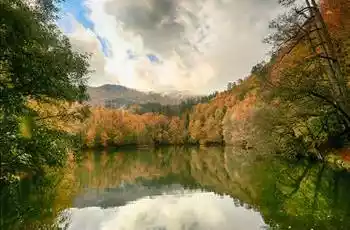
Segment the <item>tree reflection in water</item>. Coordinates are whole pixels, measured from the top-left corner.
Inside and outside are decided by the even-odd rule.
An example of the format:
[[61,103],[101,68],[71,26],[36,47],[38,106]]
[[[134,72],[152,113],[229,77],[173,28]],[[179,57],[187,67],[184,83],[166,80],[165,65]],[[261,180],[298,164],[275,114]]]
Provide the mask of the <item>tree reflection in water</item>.
[[[39,184],[29,180],[25,180],[21,183],[20,188],[2,188],[1,203],[2,212],[1,219],[1,229],[38,229],[37,226],[51,226],[60,211],[66,208],[94,205],[119,206],[144,196],[161,194],[165,185],[170,190],[174,188],[200,189],[218,194],[231,196],[235,205],[259,212],[271,229],[350,229],[350,202],[348,192],[350,188],[350,173],[333,169],[323,164],[310,162],[305,160],[295,161],[288,161],[259,154],[252,151],[241,150],[228,147],[224,148],[197,148],[171,147],[173,148],[111,150],[107,152],[87,152],[85,158],[81,164],[72,166],[63,173],[52,173],[51,178],[44,183]],[[100,203],[93,203],[97,196]]]

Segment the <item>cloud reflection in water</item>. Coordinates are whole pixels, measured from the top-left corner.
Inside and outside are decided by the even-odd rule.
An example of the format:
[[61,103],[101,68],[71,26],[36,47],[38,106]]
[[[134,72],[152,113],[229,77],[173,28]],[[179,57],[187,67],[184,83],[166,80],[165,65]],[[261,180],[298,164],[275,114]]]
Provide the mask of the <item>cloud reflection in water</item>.
[[235,229],[249,230],[250,229],[262,229],[265,225],[260,214],[252,210],[236,206],[233,199],[227,196],[219,196],[213,193],[196,191],[185,191],[187,192],[176,194],[166,194],[153,197],[144,197],[120,207],[103,209],[99,207],[73,208],[65,210],[60,217],[61,221],[61,228],[69,230],[201,230],[218,229],[222,230]]

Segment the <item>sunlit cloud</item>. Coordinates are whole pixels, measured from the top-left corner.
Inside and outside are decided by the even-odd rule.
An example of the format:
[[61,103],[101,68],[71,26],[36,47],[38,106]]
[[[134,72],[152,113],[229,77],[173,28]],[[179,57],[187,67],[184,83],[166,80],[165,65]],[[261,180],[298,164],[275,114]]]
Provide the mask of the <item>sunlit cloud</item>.
[[105,53],[103,51],[103,46],[99,37],[90,29],[86,28],[74,18],[71,14],[67,14],[59,23],[60,26],[69,38],[71,43],[74,50],[79,52],[88,54],[89,56],[90,69],[91,73],[89,75],[89,85],[99,85],[108,83],[113,84],[118,84],[119,82],[118,77],[115,73],[111,73],[106,71],[107,58]]
[[[96,0],[86,0],[82,3],[88,10],[87,16],[94,26],[90,30],[102,41],[105,58],[104,68],[105,74],[118,76],[119,82],[126,86],[143,90],[154,90],[159,91],[172,89],[177,90],[189,90],[195,93],[202,93],[224,88],[228,81],[233,81],[246,76],[254,64],[265,58],[269,47],[260,41],[268,34],[268,22],[275,16],[279,9],[277,2],[273,0],[250,0],[244,1],[236,0]],[[104,81],[96,77],[90,80],[96,84],[100,84]]]

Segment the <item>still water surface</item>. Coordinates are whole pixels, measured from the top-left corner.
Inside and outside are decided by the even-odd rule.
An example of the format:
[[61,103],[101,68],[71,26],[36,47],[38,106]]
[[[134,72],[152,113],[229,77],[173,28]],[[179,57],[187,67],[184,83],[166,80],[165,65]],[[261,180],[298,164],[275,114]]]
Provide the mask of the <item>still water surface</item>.
[[229,148],[191,148],[170,147],[157,149],[130,149],[86,152],[81,163],[71,163],[65,170],[52,174],[45,180],[37,182],[27,179],[20,185],[19,204],[2,204],[3,215],[1,225],[8,229],[50,229],[85,230],[203,230],[220,229],[224,230],[287,229],[350,229],[350,173],[332,169],[325,165],[312,163],[307,161],[287,161],[277,158],[269,158],[250,152]]

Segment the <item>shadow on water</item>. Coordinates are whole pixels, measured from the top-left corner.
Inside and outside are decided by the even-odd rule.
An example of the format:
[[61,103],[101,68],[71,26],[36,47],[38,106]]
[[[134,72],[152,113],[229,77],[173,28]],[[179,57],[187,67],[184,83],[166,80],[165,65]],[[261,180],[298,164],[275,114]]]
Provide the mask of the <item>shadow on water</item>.
[[198,190],[231,197],[235,206],[258,212],[269,229],[350,229],[350,174],[346,172],[333,169],[323,164],[302,160],[293,162],[227,147],[223,148],[216,147],[204,148],[169,147],[157,149],[137,149],[115,150],[96,152],[87,152],[83,161],[79,164],[71,165],[64,170],[50,173],[47,178],[35,181],[31,179],[26,179],[16,186],[1,188],[1,229],[49,229],[61,211],[72,207],[76,208],[99,207],[105,209],[125,206],[131,202],[146,197],[155,197],[180,191]]

